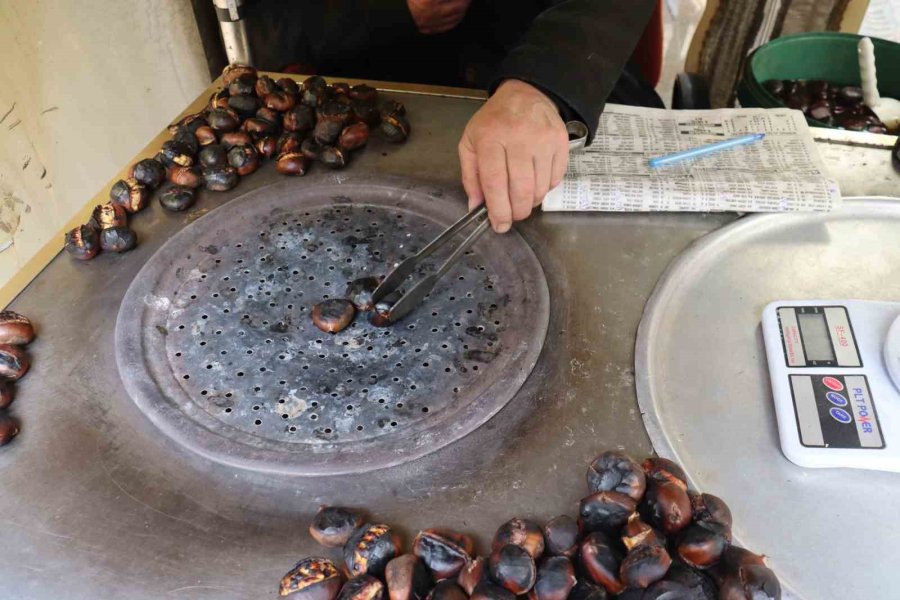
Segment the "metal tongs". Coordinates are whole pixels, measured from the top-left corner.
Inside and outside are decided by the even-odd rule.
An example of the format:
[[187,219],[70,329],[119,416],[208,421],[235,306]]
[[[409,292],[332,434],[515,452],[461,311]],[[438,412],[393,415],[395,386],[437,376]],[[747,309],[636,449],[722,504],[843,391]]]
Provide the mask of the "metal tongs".
[[397,291],[403,282],[412,274],[422,262],[452,239],[461,231],[471,224],[477,223],[477,227],[451,254],[434,273],[426,276],[416,283],[393,304],[387,315],[388,322],[396,322],[413,310],[428,294],[439,280],[461,257],[489,227],[486,208],[483,204],[460,219],[413,256],[404,260],[395,267],[372,294],[372,302],[375,304],[390,294]]

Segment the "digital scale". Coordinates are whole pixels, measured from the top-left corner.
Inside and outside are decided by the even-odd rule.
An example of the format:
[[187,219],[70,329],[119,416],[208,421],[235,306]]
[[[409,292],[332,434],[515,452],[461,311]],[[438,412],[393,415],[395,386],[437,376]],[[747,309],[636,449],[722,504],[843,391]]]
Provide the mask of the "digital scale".
[[769,304],[763,312],[762,325],[782,450],[789,460],[803,467],[842,467],[900,472],[900,303],[847,300],[843,301],[779,301]]

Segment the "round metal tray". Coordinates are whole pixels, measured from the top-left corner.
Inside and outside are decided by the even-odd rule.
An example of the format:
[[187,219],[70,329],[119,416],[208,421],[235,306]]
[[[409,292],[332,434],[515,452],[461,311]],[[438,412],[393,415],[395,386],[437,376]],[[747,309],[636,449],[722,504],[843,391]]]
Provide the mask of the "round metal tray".
[[324,298],[342,297],[349,281],[364,276],[385,275],[394,263],[414,253],[460,216],[461,205],[397,180],[356,178],[337,183],[288,180],[256,190],[191,224],[168,241],[146,264],[123,298],[116,329],[117,358],[124,385],[138,406],[161,430],[189,449],[224,463],[258,470],[310,475],[364,471],[398,464],[441,448],[484,423],[514,396],[534,365],[542,347],[549,316],[549,294],[539,262],[519,235],[484,236],[440,282],[422,305],[407,318],[389,328],[376,328],[360,313],[349,329],[337,334],[322,333],[310,322],[310,306]]
[[668,268],[648,302],[639,328],[636,351],[636,381],[639,403],[650,438],[659,454],[683,463],[695,488],[722,496],[734,510],[736,542],[765,555],[791,594],[810,599],[895,598],[893,573],[900,555],[900,524],[896,508],[900,502],[900,478],[897,474],[845,469],[803,469],[786,460],[780,449],[760,324],[762,310],[769,301],[817,298],[895,300],[900,296],[900,201],[885,199],[850,199],[836,212],[750,216],[700,239]]

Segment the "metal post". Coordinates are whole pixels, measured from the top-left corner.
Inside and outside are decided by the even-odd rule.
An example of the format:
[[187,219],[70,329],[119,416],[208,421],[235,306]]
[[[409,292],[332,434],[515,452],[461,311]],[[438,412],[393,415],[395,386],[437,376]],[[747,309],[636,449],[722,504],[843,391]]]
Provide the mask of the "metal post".
[[218,18],[227,58],[229,63],[252,64],[252,56],[246,32],[245,24],[243,20],[245,0],[213,0]]

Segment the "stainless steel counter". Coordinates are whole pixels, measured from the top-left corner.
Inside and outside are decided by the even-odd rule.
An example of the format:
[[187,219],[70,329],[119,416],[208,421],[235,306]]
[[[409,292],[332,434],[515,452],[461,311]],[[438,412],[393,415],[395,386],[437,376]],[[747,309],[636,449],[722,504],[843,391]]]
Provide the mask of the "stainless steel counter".
[[[105,254],[87,264],[79,264],[59,255],[10,306],[27,315],[39,326],[39,339],[29,348],[35,362],[31,373],[19,385],[13,411],[22,422],[22,434],[0,452],[0,578],[3,598],[93,600],[104,598],[152,599],[179,598],[228,600],[275,597],[279,578],[303,556],[323,553],[306,532],[309,519],[321,502],[366,507],[377,520],[395,524],[410,538],[421,527],[447,525],[475,535],[483,549],[498,524],[515,514],[543,520],[563,512],[574,513],[577,501],[586,494],[584,476],[588,461],[602,449],[619,448],[639,457],[652,452],[636,403],[633,369],[634,339],[644,305],[664,267],[694,240],[732,220],[733,215],[541,214],[517,227],[542,262],[550,290],[551,316],[546,342],[536,367],[518,395],[485,425],[457,443],[403,466],[369,473],[316,479],[255,473],[234,469],[194,456],[167,440],[137,409],[120,382],[115,360],[114,327],[120,301],[136,273],[168,237],[199,215],[280,177],[269,164],[227,194],[204,194],[189,215],[166,213],[156,203],[132,221],[141,241],[136,251],[120,256]],[[404,147],[373,143],[352,163],[352,173],[381,173],[411,177],[446,188],[447,201],[461,203],[455,142],[479,101],[404,93],[414,132]]]

